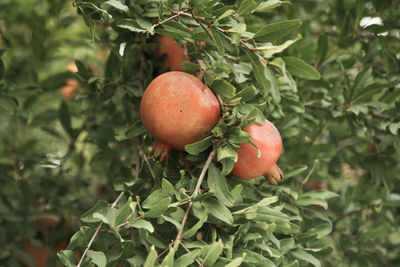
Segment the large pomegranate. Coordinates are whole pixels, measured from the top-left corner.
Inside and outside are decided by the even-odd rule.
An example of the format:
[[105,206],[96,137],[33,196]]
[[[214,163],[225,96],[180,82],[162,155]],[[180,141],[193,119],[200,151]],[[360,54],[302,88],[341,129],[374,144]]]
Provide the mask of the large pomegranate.
[[276,164],[277,161],[282,151],[282,140],[279,132],[276,128],[270,121],[266,120],[264,124],[253,123],[245,127],[243,130],[251,135],[251,141],[256,144],[261,153],[261,157],[257,159],[257,149],[249,143],[243,143],[237,151],[238,155],[238,161],[234,164],[233,173],[236,177],[243,179],[252,179],[263,175],[272,184],[276,185],[278,181],[283,179],[283,174],[280,168]]
[[159,55],[167,54],[163,65],[163,69],[167,69],[168,68],[172,71],[182,71],[183,69],[181,65],[185,60],[185,48],[186,47],[182,48],[174,41],[173,37],[169,36],[162,35],[157,37],[157,41],[159,44],[157,51]]
[[140,112],[141,119],[145,128],[156,138],[156,143],[152,153],[156,157],[160,157],[161,161],[167,158],[171,149],[184,150],[185,145],[191,144],[200,140],[208,136],[211,130],[217,123],[220,113],[220,107],[217,99],[210,89],[199,80],[193,76],[184,72],[172,71],[163,74],[154,79],[149,85],[145,91],[141,101]]

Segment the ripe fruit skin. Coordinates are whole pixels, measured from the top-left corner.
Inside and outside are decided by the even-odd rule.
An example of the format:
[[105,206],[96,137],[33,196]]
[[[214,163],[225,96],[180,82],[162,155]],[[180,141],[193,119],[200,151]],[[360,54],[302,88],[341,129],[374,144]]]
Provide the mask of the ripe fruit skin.
[[61,88],[61,93],[67,101],[68,100],[72,100],[76,97],[78,88],[79,88],[78,82],[75,80],[70,78],[65,80],[66,85]]
[[172,71],[163,74],[154,79],[147,88],[142,98],[140,108],[140,114],[144,127],[154,136],[157,141],[152,153],[156,157],[160,156],[161,161],[167,158],[170,149],[184,150],[184,146],[201,140],[209,135],[212,128],[217,124],[220,114],[220,108],[218,100],[209,88],[199,80],[192,75],[182,72]]
[[[67,101],[68,100],[73,100],[76,96],[78,92],[76,91],[79,89],[79,85],[77,81],[73,79],[70,78],[65,80],[66,85],[61,88],[61,93]],[[75,63],[74,62],[70,62],[66,67],[67,70],[73,73],[78,72],[78,69]]]
[[266,120],[264,124],[253,123],[245,127],[243,130],[251,135],[251,141],[256,144],[261,153],[261,157],[257,159],[257,149],[249,143],[243,143],[240,148],[237,149],[238,156],[238,160],[235,164],[232,172],[236,177],[247,180],[255,178],[262,175],[272,184],[277,185],[277,181],[282,180],[283,178],[283,174],[280,168],[276,164],[282,151],[282,140],[279,132],[273,124],[267,120]]
[[157,41],[159,44],[157,52],[160,55],[166,54],[166,58],[163,65],[163,69],[165,70],[168,68],[172,71],[182,71],[183,69],[181,65],[185,60],[185,53],[183,48],[182,48],[174,41],[173,37],[169,36],[162,35],[157,38]]

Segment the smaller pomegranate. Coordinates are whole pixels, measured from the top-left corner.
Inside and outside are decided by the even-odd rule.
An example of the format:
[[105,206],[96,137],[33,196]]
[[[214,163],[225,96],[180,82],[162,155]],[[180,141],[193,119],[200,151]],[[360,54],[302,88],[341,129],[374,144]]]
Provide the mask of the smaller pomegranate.
[[184,150],[186,145],[194,143],[201,140],[209,135],[213,127],[217,124],[220,114],[220,108],[218,100],[209,88],[194,76],[183,72],[173,71],[162,74],[154,79],[148,86],[143,95],[140,106],[140,116],[144,126],[156,139],[156,143],[151,154],[156,157],[160,157],[160,162],[167,158],[171,149]]
[[277,185],[277,181],[283,180],[283,174],[280,168],[276,164],[276,163],[280,156],[282,151],[282,140],[279,132],[276,128],[270,121],[266,120],[264,124],[253,123],[245,127],[243,130],[251,135],[251,141],[256,144],[261,153],[261,157],[257,159],[257,149],[252,145],[248,143],[243,143],[237,150],[238,156],[238,160],[235,164],[232,173],[239,178],[249,180],[263,175],[272,184]]
[[174,41],[173,37],[169,36],[162,35],[157,38],[157,41],[159,44],[157,52],[160,55],[166,54],[166,58],[163,65],[163,69],[165,70],[168,68],[172,71],[182,71],[183,69],[181,65],[186,59],[186,61],[188,60],[185,55],[186,46],[185,44],[183,49]]

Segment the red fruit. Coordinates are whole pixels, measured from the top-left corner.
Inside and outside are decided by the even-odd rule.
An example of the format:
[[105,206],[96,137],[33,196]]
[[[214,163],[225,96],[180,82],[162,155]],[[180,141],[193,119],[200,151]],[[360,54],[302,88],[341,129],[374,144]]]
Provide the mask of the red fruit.
[[209,135],[212,128],[216,125],[220,115],[220,107],[217,99],[210,89],[199,80],[192,75],[182,72],[172,71],[163,74],[154,79],[146,89],[141,101],[140,110],[140,116],[145,128],[155,137],[156,143],[152,153],[156,157],[160,156],[161,161],[167,158],[171,149],[184,150],[185,145],[191,144],[201,140]]
[[166,58],[163,65],[163,69],[167,69],[168,68],[172,71],[182,71],[183,69],[181,65],[185,60],[185,45],[183,49],[174,41],[173,37],[162,35],[158,37],[157,41],[159,44],[157,53],[161,55],[166,54]]
[[251,141],[256,144],[261,153],[261,157],[257,159],[257,149],[249,143],[243,143],[239,149],[237,149],[238,155],[238,161],[234,164],[233,173],[236,177],[247,180],[255,178],[263,175],[272,184],[277,185],[277,181],[282,180],[283,178],[283,174],[280,168],[276,164],[277,161],[282,151],[282,140],[279,132],[273,124],[267,120],[266,120],[264,124],[253,123],[245,127],[243,130],[251,135]]

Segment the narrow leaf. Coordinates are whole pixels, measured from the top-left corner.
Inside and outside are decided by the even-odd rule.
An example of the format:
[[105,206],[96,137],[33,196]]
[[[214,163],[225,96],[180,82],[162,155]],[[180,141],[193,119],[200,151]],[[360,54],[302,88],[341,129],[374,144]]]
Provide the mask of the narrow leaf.
[[320,74],[314,67],[298,58],[294,57],[284,57],[284,62],[285,60],[287,70],[293,75],[300,78],[311,80],[318,80],[321,78]]
[[272,42],[282,38],[296,31],[300,26],[301,25],[301,21],[296,19],[297,20],[289,20],[281,21],[267,25],[256,32],[254,36],[255,40],[259,42]]

